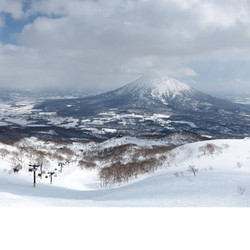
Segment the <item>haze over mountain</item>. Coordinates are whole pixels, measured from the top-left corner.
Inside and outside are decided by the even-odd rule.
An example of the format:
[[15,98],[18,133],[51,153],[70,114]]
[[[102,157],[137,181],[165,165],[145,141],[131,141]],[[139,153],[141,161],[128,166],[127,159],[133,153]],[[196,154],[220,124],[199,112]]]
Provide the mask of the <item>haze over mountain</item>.
[[144,76],[121,88],[105,93],[99,95],[71,100],[56,100],[44,102],[42,105],[37,106],[37,108],[41,108],[47,111],[57,111],[58,115],[77,116],[90,116],[95,115],[101,112],[105,112],[110,109],[130,110],[139,113],[143,113],[147,112],[152,113],[166,113],[170,114],[187,110],[194,112],[215,112],[221,109],[232,112],[241,111],[250,111],[249,107],[233,103],[229,101],[220,99],[203,93],[175,79],[165,75],[149,74],[151,75]]

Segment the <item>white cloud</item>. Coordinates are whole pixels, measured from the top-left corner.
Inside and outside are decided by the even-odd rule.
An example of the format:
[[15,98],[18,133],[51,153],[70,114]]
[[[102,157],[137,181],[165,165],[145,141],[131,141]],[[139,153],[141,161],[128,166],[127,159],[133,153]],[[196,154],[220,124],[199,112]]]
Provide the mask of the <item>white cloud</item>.
[[[14,5],[8,10],[15,18],[30,15],[44,15],[36,18],[32,23],[27,24],[18,36],[18,44],[12,48],[16,52],[9,53],[10,48],[3,44],[0,56],[5,68],[0,73],[0,84],[4,86],[5,82],[27,86],[65,86],[80,85],[86,88],[90,85],[99,88],[112,88],[135,78],[149,71],[163,71],[173,76],[180,77],[196,77],[201,74],[190,65],[194,62],[210,60],[220,61],[227,60],[249,60],[250,38],[249,28],[250,22],[250,15],[249,0],[223,0],[219,1],[211,0],[102,0],[95,1],[91,0],[33,0],[28,10],[24,14],[20,7],[21,1],[13,0]],[[3,0],[2,8],[7,12],[7,0]],[[15,64],[14,70],[11,64]]]
[[23,0],[1,0],[0,3],[0,13],[7,13],[11,14],[14,19],[18,19],[23,17],[24,14],[23,9]]

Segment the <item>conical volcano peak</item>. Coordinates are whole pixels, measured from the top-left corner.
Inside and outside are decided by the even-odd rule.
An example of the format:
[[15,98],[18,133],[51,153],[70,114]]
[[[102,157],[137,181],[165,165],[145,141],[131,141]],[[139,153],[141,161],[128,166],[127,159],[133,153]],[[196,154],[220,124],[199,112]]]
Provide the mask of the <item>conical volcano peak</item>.
[[158,96],[158,97],[162,96],[175,97],[182,94],[187,91],[190,91],[191,89],[188,85],[166,75],[162,75],[150,74],[151,75],[146,75],[142,77],[131,83],[131,87],[133,86],[134,88],[139,89],[144,92],[146,91],[150,91],[153,96]]

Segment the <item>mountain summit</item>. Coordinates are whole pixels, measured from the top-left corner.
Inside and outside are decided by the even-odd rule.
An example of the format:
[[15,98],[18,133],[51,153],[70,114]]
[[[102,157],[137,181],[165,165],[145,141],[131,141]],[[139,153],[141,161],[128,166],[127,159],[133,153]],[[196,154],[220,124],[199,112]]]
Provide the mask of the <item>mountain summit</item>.
[[135,91],[145,92],[151,91],[151,95],[154,97],[159,97],[161,98],[165,96],[170,97],[174,97],[179,95],[183,95],[183,93],[191,90],[191,89],[188,85],[176,80],[176,79],[170,77],[165,75],[158,75],[160,76],[152,75],[147,75],[149,76],[144,76],[138,79],[130,84],[127,85],[122,89],[130,91],[132,90]]
[[163,104],[167,105],[168,103],[167,101],[176,97],[181,97],[189,96],[195,91],[187,85],[175,79],[165,75],[154,75],[150,74],[152,75],[147,75],[142,77],[127,85],[113,92],[114,93],[120,96],[129,96],[133,98],[135,103],[139,101],[148,101],[152,106],[152,99],[159,104],[158,101],[159,101]]

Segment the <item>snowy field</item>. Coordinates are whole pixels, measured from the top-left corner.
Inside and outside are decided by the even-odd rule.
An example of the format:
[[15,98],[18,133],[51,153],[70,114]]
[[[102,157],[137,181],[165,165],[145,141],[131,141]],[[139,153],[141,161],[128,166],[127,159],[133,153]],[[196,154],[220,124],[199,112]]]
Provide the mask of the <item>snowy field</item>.
[[[32,173],[29,173],[25,167],[18,173],[12,173],[13,154],[3,156],[0,160],[0,206],[81,206],[150,207],[190,207],[217,206],[222,207],[234,206],[241,207],[250,206],[250,139],[240,140],[213,140],[193,143],[184,145],[171,150],[169,158],[153,173],[142,174],[126,183],[121,183],[113,186],[101,187],[98,172],[99,168],[89,169],[80,168],[74,161],[64,167],[63,173],[57,175],[52,185],[47,178],[39,179],[36,188],[32,188]],[[56,146],[32,139],[24,141],[37,147],[52,151]],[[96,145],[92,144],[75,144],[68,146],[75,150],[73,158],[77,156],[79,150],[83,151],[89,148],[93,150]],[[1,144],[0,148],[4,148],[11,152],[16,152],[17,145],[7,145]],[[115,143],[126,143],[119,138],[119,142],[110,141],[98,146],[104,148]],[[22,160],[23,165],[29,165],[28,160],[25,153]],[[50,168],[57,163],[50,159]],[[147,146],[138,140],[140,146]],[[17,147],[25,144],[21,141]]]

